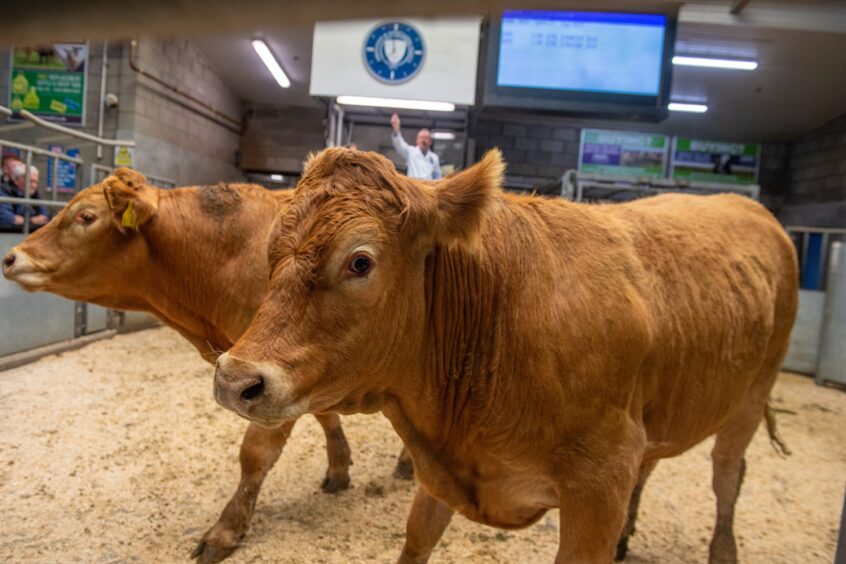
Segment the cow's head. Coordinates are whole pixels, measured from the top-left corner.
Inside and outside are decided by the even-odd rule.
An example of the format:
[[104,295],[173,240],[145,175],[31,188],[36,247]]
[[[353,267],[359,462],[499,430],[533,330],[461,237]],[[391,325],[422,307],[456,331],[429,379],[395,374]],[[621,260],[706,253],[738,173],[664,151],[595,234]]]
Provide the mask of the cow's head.
[[141,263],[146,247],[136,231],[156,215],[160,190],[147,185],[146,179],[140,172],[121,168],[102,182],[82,190],[46,225],[9,251],[3,259],[3,275],[29,291],[48,291],[79,301],[106,302],[114,286],[123,283]]
[[[504,166],[499,151],[491,151],[476,165],[436,183],[415,181],[398,174],[390,161],[377,154],[330,148],[309,160],[290,206],[278,216],[269,236],[268,259],[271,270],[270,290],[248,330],[228,353],[219,358],[214,391],[219,402],[245,417],[270,426],[306,412],[368,412],[378,410],[385,392],[402,378],[412,378],[421,365],[430,293],[450,290],[427,284],[427,259],[438,246],[471,245],[478,234],[486,209],[495,201],[494,194],[501,181]],[[449,272],[438,273],[440,283],[449,284]]]

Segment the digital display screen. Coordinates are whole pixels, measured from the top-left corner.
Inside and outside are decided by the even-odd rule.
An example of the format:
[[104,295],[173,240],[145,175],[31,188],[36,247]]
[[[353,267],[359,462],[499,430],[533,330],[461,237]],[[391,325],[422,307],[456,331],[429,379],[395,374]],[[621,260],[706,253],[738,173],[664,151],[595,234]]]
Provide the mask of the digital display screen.
[[505,11],[502,17],[496,86],[566,91],[577,91],[648,96],[658,96],[661,88],[663,53],[667,21],[666,15],[557,11]]

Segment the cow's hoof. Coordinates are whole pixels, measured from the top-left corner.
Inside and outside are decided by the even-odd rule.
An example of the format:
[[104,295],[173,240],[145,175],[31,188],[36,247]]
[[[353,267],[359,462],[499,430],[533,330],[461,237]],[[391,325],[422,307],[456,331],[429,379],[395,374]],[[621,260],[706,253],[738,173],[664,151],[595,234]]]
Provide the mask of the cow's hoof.
[[324,493],[335,493],[350,488],[350,479],[348,475],[337,476],[333,477],[327,473],[327,475],[321,484],[321,488]]
[[202,564],[210,564],[219,562],[230,556],[237,546],[226,547],[222,546],[215,546],[210,544],[205,537],[191,553],[191,557],[195,559]]
[[410,459],[408,460],[399,460],[397,464],[393,473],[393,476],[398,479],[407,480],[412,480],[414,477],[414,470],[413,465]]

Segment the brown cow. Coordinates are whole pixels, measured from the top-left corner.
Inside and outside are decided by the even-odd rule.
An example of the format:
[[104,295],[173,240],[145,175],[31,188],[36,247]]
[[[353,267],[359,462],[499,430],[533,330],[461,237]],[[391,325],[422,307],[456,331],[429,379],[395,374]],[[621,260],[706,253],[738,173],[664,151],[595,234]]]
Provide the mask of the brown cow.
[[766,410],[768,397],[787,347],[797,305],[797,266],[794,248],[776,220],[757,202],[734,195],[701,196],[665,195],[626,204],[597,206],[507,194],[498,189],[504,166],[498,151],[489,152],[479,164],[432,186],[397,175],[389,161],[375,154],[331,148],[311,159],[292,201],[275,222],[269,239],[270,290],[247,331],[218,362],[214,393],[221,404],[269,428],[305,413],[383,411],[410,450],[420,487],[412,507],[401,562],[425,562],[455,510],[474,521],[504,528],[526,527],[554,506],[561,509],[558,562],[611,562],[619,536],[625,548],[627,507],[635,514],[639,489],[659,459],[678,455],[715,433],[713,476],[718,518],[710,550],[711,562],[734,562],[733,511],[743,474],[744,452]]
[[[271,192],[258,185],[236,184],[161,190],[148,186],[144,175],[128,169],[118,169],[115,176],[82,191],[49,223],[7,254],[3,262],[3,274],[29,291],[48,291],[71,299],[98,304],[110,308],[150,312],[185,336],[210,363],[245,330],[267,289],[266,235],[279,209],[290,201],[291,191]],[[281,453],[295,422],[291,421],[271,431],[251,423],[244,437],[240,455],[242,474],[239,486],[217,523],[205,535],[194,554],[204,561],[218,560],[231,553],[248,528],[261,483]],[[321,488],[328,493],[349,487],[350,452],[337,414],[316,415],[326,434],[329,467]],[[397,471],[410,469],[410,460],[402,456]]]

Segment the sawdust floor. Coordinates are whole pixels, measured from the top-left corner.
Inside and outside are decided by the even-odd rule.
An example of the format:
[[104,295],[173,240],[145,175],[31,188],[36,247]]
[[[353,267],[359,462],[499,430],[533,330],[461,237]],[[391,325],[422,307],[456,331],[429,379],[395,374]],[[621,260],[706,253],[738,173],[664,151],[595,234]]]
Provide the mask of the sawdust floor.
[[[116,337],[0,374],[0,561],[185,562],[202,533],[214,522],[238,482],[237,452],[245,422],[214,404],[211,391],[211,370],[188,344],[169,329],[160,328]],[[324,440],[321,429],[310,416],[301,420],[259,498],[251,532],[230,562],[393,562],[403,543],[405,517],[414,492],[412,483],[392,479],[391,472],[401,444],[385,418],[377,415],[344,418],[346,432],[353,452],[352,489],[334,496],[317,490],[325,468]],[[782,460],[772,450],[762,428],[748,452],[748,471],[737,509],[736,527],[741,561],[765,563],[832,562],[846,477],[846,393],[817,387],[808,378],[782,374],[774,393],[776,407],[791,411],[780,415],[781,432],[795,454]],[[714,514],[710,478],[709,441],[678,458],[660,463],[645,490],[637,533],[630,543],[629,562],[705,562]],[[559,513],[551,511],[537,525],[522,531],[499,531],[455,517],[434,554],[431,562],[551,562],[556,552]]]

